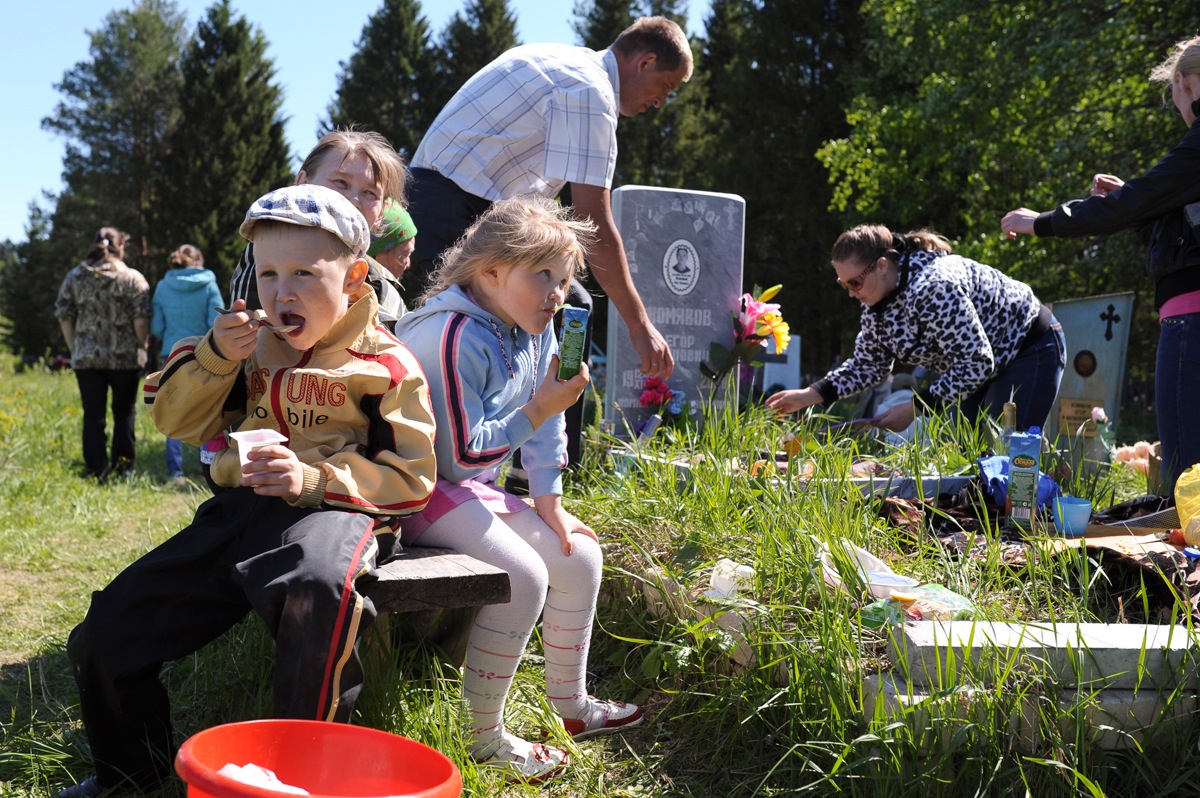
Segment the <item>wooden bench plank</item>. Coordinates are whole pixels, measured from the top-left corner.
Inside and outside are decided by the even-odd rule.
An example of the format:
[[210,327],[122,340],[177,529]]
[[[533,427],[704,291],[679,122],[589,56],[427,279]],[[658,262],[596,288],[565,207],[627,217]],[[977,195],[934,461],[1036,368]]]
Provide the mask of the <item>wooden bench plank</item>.
[[509,602],[510,586],[507,572],[466,555],[444,548],[415,546],[405,548],[400,554],[379,568],[361,586],[364,593],[371,598],[380,612],[410,612],[424,610],[468,607]]

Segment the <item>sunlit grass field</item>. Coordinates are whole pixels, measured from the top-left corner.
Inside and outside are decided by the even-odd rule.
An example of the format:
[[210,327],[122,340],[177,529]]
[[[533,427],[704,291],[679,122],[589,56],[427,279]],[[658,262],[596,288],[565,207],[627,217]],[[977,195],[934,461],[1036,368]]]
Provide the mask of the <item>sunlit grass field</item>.
[[[991,545],[978,558],[953,555],[928,534],[902,530],[880,517],[878,501],[850,484],[850,465],[867,454],[910,473],[968,468],[992,441],[991,432],[934,421],[931,446],[890,449],[859,435],[816,435],[829,418],[781,423],[755,408],[742,415],[716,414],[702,431],[663,430],[646,447],[647,459],[615,469],[610,442],[595,432],[582,469],[569,486],[567,504],[598,531],[608,547],[608,567],[591,659],[593,693],[644,704],[648,720],[624,735],[572,745],[573,764],[567,776],[542,788],[508,786],[472,765],[465,753],[457,678],[432,649],[415,641],[397,646],[380,626],[367,639],[368,684],[357,706],[359,721],[437,746],[462,768],[466,795],[675,796],[965,796],[1180,795],[1200,793],[1196,723],[1169,726],[1122,750],[1103,750],[1073,721],[1089,701],[1086,691],[1072,691],[1066,699],[1034,669],[987,674],[999,687],[949,683],[923,705],[897,714],[867,713],[865,678],[888,668],[886,631],[866,629],[858,622],[864,594],[831,589],[822,579],[816,556],[821,545],[845,539],[887,560],[897,572],[953,589],[977,605],[979,617],[995,620],[1149,622],[1186,620],[1186,600],[1169,601],[1075,548],[1008,566]],[[166,481],[162,439],[139,410],[137,472],[106,486],[82,477],[79,395],[71,373],[13,372],[11,362],[0,360],[0,795],[44,797],[91,773],[64,651],[66,637],[85,612],[89,595],[133,559],[186,524],[207,493],[198,477],[194,490],[181,491]],[[251,617],[204,651],[166,667],[178,731],[184,736],[215,724],[269,715],[272,645],[261,624]],[[534,738],[555,723],[542,697],[540,647],[534,639],[507,715],[515,732]],[[714,604],[702,596],[715,561],[723,556],[756,569],[754,584],[732,602]],[[1102,505],[1145,491],[1144,477],[1108,470],[1074,485]],[[798,433],[805,449],[781,475],[747,473],[758,454],[775,452],[786,433]],[[745,641],[719,619],[740,612]],[[812,460],[813,480],[799,481],[802,460]],[[998,536],[992,516],[987,541]]]

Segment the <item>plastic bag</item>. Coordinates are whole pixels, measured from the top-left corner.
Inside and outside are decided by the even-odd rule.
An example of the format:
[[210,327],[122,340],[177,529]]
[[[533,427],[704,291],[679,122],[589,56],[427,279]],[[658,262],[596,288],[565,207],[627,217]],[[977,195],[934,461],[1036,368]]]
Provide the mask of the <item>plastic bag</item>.
[[1200,464],[1190,466],[1180,475],[1176,483],[1174,491],[1176,506],[1179,518],[1180,527],[1184,532],[1184,536],[1189,545],[1197,545],[1200,541]]
[[967,598],[950,590],[939,584],[927,584],[902,590],[893,590],[892,597],[874,602],[864,607],[860,612],[861,623],[868,628],[877,628],[887,624],[894,624],[909,620],[966,620],[972,618],[978,608]]
[[710,579],[710,590],[705,591],[705,595],[711,598],[729,598],[742,591],[747,590],[753,587],[756,574],[755,568],[737,563],[727,558],[722,558],[715,563]]
[[[894,589],[907,589],[919,585],[918,580],[897,574],[888,564],[868,551],[845,540],[835,540],[832,544],[842,550],[836,553],[827,547],[821,546],[818,556],[822,567],[824,581],[832,588],[850,590],[849,581],[855,588],[866,587],[876,599],[889,597]],[[843,573],[842,565],[849,566],[851,573]]]

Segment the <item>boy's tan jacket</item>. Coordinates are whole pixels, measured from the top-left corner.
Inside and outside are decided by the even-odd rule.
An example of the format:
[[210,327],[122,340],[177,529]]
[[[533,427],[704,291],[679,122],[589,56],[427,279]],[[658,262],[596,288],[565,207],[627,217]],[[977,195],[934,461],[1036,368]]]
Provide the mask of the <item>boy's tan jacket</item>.
[[[374,293],[366,289],[315,348],[298,353],[267,328],[259,329],[257,349],[242,363],[222,358],[212,346],[211,331],[202,337],[179,340],[162,370],[147,377],[143,397],[160,432],[199,446],[220,435],[241,430],[272,429],[281,432],[304,466],[304,488],[296,506],[326,506],[389,516],[406,515],[424,508],[435,482],[434,423],[424,372],[409,350],[380,325]],[[240,464],[236,448],[222,448],[211,463],[211,477],[218,486],[233,487],[240,485]]]

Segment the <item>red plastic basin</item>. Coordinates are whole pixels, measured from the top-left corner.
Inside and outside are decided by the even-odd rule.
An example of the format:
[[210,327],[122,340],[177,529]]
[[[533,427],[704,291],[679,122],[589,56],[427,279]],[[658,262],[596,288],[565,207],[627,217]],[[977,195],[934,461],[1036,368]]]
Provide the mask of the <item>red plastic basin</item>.
[[417,741],[374,729],[332,722],[270,719],[218,725],[193,735],[181,746],[175,761],[176,772],[188,784],[188,798],[280,798],[284,793],[251,785],[218,773],[225,764],[245,765],[254,764],[273,771],[282,783],[306,789],[312,796],[334,798],[372,798],[378,796],[403,796],[413,798],[456,798],[461,795],[462,779],[457,767],[440,752]]

